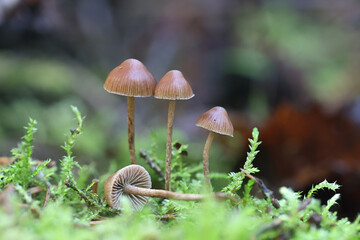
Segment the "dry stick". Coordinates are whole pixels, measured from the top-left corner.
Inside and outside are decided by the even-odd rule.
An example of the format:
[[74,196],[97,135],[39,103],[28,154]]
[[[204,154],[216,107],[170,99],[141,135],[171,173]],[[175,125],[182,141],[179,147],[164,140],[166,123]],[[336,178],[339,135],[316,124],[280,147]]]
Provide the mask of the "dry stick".
[[[207,195],[197,194],[187,194],[156,189],[152,189],[137,187],[129,184],[124,187],[124,192],[128,194],[140,195],[143,196],[154,197],[172,199],[182,200],[189,201],[195,201],[202,200],[207,197],[205,196]],[[233,201],[238,201],[239,199],[221,192],[216,192],[218,193],[214,193],[214,197],[218,199],[229,199]]]
[[40,210],[36,208],[31,206],[31,203],[21,203],[17,205],[21,208],[31,209],[30,210],[32,214],[33,214],[35,218],[39,218],[40,214]]
[[[65,182],[65,185],[72,189],[76,192],[77,192],[80,197],[80,198],[84,199],[84,200],[88,206],[93,206],[97,208],[97,209],[101,209],[103,208],[100,202],[97,201],[93,199],[86,194],[87,193],[83,191],[70,183],[69,179],[68,178]],[[113,214],[119,214],[120,212],[121,211],[111,208],[107,208],[106,211]]]
[[[50,189],[52,186],[52,184],[47,180],[45,180],[46,188],[45,196],[42,207],[43,206],[44,208],[47,204],[50,198]],[[36,186],[38,187],[34,187],[27,190],[28,194],[32,195],[37,193],[43,191],[43,188],[40,186]],[[43,180],[43,177],[38,177],[42,180]]]
[[162,172],[160,167],[155,163],[153,159],[148,156],[145,151],[146,150],[142,150],[138,151],[140,152],[140,157],[144,159],[146,163],[150,166],[161,179],[161,181],[164,181],[164,176],[163,172]]
[[204,179],[206,184],[209,188],[211,187],[211,183],[209,173],[209,153],[211,145],[215,135],[215,133],[210,131],[205,144],[203,154],[203,165]]
[[108,220],[97,220],[95,221],[91,221],[90,220],[89,225],[92,226],[96,225],[101,224],[107,221]]
[[30,195],[32,195],[40,192],[44,190],[43,189],[41,186],[35,186],[37,187],[33,187],[27,190],[27,193]]
[[168,120],[167,129],[168,127],[167,136],[166,155],[166,162],[165,181],[165,190],[166,190],[170,191],[171,187],[170,185],[171,173],[171,161],[172,145],[173,125],[174,116],[175,106],[175,100],[170,100],[169,102],[168,115]]
[[243,169],[241,169],[241,173],[242,171],[245,175],[247,177],[255,181],[260,187],[265,196],[269,197],[271,200],[273,206],[278,209],[280,208],[280,205],[278,201],[275,197],[272,190],[268,189],[262,180],[256,177],[255,177],[248,173]]
[[175,218],[177,215],[176,213],[174,213],[170,214],[160,215],[156,216],[157,219],[162,220],[167,220]]
[[[269,230],[278,228],[283,222],[283,220],[279,218],[276,218],[275,220],[267,224],[261,229],[258,231],[256,235],[258,236],[265,232]],[[308,221],[310,221],[310,223],[314,223],[315,225],[319,226],[319,225],[321,221],[322,220],[320,215],[316,213],[314,213],[310,218]],[[296,211],[299,212],[303,210],[311,203],[312,199],[310,198],[303,200]],[[256,181],[256,179],[260,180],[259,179],[252,176],[253,175],[248,174],[242,169],[240,170],[246,174],[247,176],[255,181]],[[317,219],[313,222],[311,222],[315,219]]]
[[128,138],[129,148],[130,160],[131,164],[135,164],[137,163],[136,159],[134,141],[134,106],[135,98],[131,96],[129,96],[127,97],[127,101],[128,121]]
[[299,212],[303,210],[312,202],[312,198],[308,198],[303,201],[302,202],[299,206],[297,210]]
[[50,198],[50,189],[52,186],[52,184],[47,180],[45,180],[46,188],[45,197],[43,202],[43,206],[44,208],[47,204]]
[[47,204],[49,200],[50,196],[50,187],[48,184],[46,187],[45,199],[44,197],[43,205],[41,206],[46,207]]
[[265,232],[273,229],[277,229],[283,222],[283,220],[278,218],[275,219],[275,220],[267,224],[260,229],[256,234],[256,236],[259,236]]
[[83,199],[84,199],[88,206],[89,205],[94,206],[100,208],[99,203],[96,202],[89,197],[85,192],[80,189],[79,189],[70,183],[69,179],[68,178],[65,182],[65,185],[77,192],[79,196]]
[[[44,175],[43,175],[42,171],[39,172],[41,173],[37,175],[37,179],[38,178],[43,181],[43,179],[44,181],[46,186],[45,199],[44,197],[43,206],[44,208],[47,204],[49,200],[50,196],[50,189],[52,186],[52,185],[49,181],[45,179],[45,181],[44,179]],[[48,164],[53,163],[54,163],[54,161],[52,161]],[[50,167],[54,166],[54,164],[51,164]]]

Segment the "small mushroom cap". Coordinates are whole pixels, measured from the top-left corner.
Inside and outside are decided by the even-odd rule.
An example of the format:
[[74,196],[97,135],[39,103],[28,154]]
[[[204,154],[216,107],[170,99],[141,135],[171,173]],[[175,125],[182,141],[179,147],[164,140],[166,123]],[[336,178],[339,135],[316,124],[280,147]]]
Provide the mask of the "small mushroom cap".
[[204,113],[200,116],[196,123],[196,126],[198,126],[208,130],[214,132],[224,135],[227,135],[233,137],[233,133],[234,129],[231,121],[228,115],[226,110],[222,107],[217,106]]
[[106,181],[104,187],[104,192],[106,200],[110,206],[116,209],[120,209],[120,199],[122,196],[127,197],[130,201],[132,206],[135,210],[139,210],[145,205],[148,200],[148,197],[125,193],[123,188],[127,185],[130,185],[138,187],[147,188],[151,188],[151,179],[149,173],[140,165],[133,164],[123,168],[119,170],[114,174],[109,177]]
[[178,100],[187,100],[193,97],[194,95],[192,89],[190,85],[186,80],[181,72],[177,70],[172,70],[168,72],[163,76],[163,77],[158,83],[156,86],[155,90],[154,97],[159,99]]
[[153,76],[148,70],[143,63],[138,60],[134,59],[128,59],[123,62],[117,67],[112,70],[109,74],[105,82],[104,87],[105,90],[111,93],[120,95],[138,97],[145,97],[153,95],[156,84],[156,82]]

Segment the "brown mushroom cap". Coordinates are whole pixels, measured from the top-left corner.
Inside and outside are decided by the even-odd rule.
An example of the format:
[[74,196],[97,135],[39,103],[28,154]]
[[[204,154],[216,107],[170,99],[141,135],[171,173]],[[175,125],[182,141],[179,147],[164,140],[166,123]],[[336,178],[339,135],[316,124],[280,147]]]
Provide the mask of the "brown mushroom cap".
[[226,110],[222,107],[217,106],[204,113],[200,116],[196,123],[196,126],[198,126],[208,130],[214,132],[224,135],[227,135],[233,137],[233,133],[234,129]]
[[143,188],[151,188],[151,179],[149,174],[142,166],[138,165],[132,164],[121,169],[107,179],[104,186],[104,190],[105,198],[109,205],[116,209],[120,209],[120,198],[123,196],[127,197],[130,201],[132,206],[135,210],[139,210],[145,205],[148,200],[148,197],[144,196],[129,194],[123,191],[126,185],[130,185]]
[[153,76],[148,70],[143,63],[135,59],[127,59],[109,73],[104,85],[104,89],[111,93],[120,95],[138,97],[145,97],[153,95],[156,84],[156,82]]
[[164,75],[164,76],[158,83],[156,86],[155,90],[154,97],[159,99],[178,100],[186,100],[192,98],[194,95],[192,89],[190,85],[186,80],[181,72],[177,70],[172,70],[168,72]]

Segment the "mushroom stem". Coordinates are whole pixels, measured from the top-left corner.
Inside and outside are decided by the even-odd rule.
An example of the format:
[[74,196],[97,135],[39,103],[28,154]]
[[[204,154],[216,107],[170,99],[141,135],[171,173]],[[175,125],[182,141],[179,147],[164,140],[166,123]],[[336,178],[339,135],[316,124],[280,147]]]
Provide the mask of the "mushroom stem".
[[136,159],[134,141],[134,106],[135,98],[131,96],[128,96],[127,99],[127,103],[128,103],[127,107],[128,113],[128,135],[129,151],[131,164],[135,164],[137,163]]
[[172,145],[173,125],[174,118],[175,104],[175,100],[170,100],[169,102],[168,115],[168,120],[167,129],[168,127],[167,136],[166,155],[166,162],[165,181],[165,190],[171,191],[170,190],[171,168],[171,161]]
[[[154,197],[172,199],[191,201],[195,201],[202,200],[206,197],[206,195],[198,194],[187,194],[156,189],[151,189],[139,187],[137,187],[129,184],[124,187],[124,192],[128,194],[139,195],[143,196]],[[234,201],[238,201],[239,200],[231,196],[221,192],[216,192],[218,193],[214,193],[214,197],[218,199],[229,199]]]
[[205,144],[203,154],[203,169],[205,182],[209,188],[210,186],[211,188],[211,183],[209,175],[209,153],[212,142],[214,138],[215,134],[214,132],[210,131]]

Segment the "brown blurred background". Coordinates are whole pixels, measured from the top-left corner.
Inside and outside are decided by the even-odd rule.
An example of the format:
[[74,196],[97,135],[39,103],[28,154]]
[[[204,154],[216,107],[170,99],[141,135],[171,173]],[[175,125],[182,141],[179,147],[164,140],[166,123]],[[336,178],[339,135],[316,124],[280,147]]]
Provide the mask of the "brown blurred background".
[[[34,159],[60,159],[63,154],[60,146],[68,129],[75,125],[69,105],[76,105],[86,115],[85,130],[76,146],[77,160],[93,167],[95,174],[105,174],[111,161],[125,166],[128,161],[126,134],[126,99],[106,93],[102,86],[109,71],[128,58],[136,58],[142,61],[158,80],[170,69],[181,70],[192,86],[196,97],[190,100],[178,103],[175,115],[175,139],[189,144],[189,161],[201,161],[201,151],[207,133],[194,125],[200,114],[216,105],[226,107],[237,131],[233,139],[218,138],[210,156],[212,171],[222,172],[237,171],[243,164],[252,127],[259,127],[261,140],[260,153],[254,164],[260,168],[260,175],[274,190],[282,184],[303,192],[324,179],[341,183],[340,215],[353,218],[360,210],[360,73],[360,2],[353,0],[344,1],[332,0],[242,1],[190,0],[176,1],[160,0],[156,1],[122,0],[0,0],[0,156],[8,156],[24,132],[23,128],[29,117],[37,119],[39,131],[36,137]],[[164,140],[168,103],[152,98],[136,99],[136,148],[149,149],[155,135]],[[318,195],[325,201],[333,193],[324,191]]]

